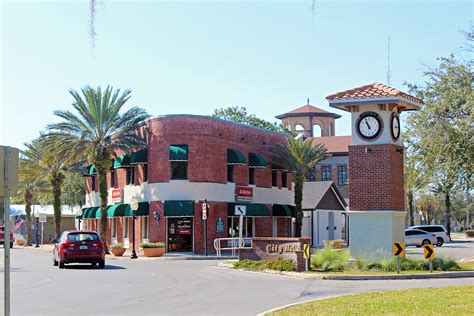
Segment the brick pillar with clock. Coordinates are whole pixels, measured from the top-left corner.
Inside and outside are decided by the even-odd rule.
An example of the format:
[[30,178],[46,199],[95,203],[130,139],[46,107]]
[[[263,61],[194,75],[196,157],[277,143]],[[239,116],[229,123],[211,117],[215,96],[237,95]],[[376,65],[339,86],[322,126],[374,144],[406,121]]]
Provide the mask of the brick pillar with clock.
[[422,103],[419,99],[393,88],[378,83],[374,83],[333,94],[327,97],[330,106],[339,109],[350,112],[352,124],[352,143],[349,148],[349,240],[351,257],[360,258],[380,258],[391,256],[393,241],[404,241],[405,211],[404,201],[403,150],[403,145],[400,138],[400,115],[402,111],[418,110]]

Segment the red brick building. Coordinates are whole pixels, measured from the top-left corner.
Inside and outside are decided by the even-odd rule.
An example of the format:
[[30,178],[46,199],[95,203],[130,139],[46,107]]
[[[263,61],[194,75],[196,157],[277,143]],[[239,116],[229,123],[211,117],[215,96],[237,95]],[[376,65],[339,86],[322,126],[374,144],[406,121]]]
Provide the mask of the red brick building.
[[[291,236],[293,204],[292,173],[273,167],[270,162],[270,149],[277,144],[286,144],[286,135],[209,117],[190,115],[168,115],[148,120],[147,150],[121,155],[114,160],[113,167],[107,175],[109,197],[107,243],[119,242],[131,248],[132,221],[130,205],[132,201],[139,202],[135,232],[136,248],[142,241],[165,242],[167,251],[204,253],[204,228],[202,218],[202,205],[207,199],[209,207],[207,218],[207,248],[210,253],[214,252],[213,242],[215,238],[238,237],[238,219],[235,215],[235,204],[247,206],[247,215],[244,219],[243,237],[276,236]],[[100,212],[99,206],[98,182],[92,166],[87,173],[87,184],[86,207],[83,214],[84,224],[87,229],[98,229]]]

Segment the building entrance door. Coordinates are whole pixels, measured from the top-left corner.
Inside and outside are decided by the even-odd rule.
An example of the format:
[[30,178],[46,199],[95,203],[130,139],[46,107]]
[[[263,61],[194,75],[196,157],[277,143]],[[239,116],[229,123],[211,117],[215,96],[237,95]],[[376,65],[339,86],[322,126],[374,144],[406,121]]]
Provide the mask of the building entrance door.
[[167,219],[168,225],[168,252],[193,252],[193,217],[173,217]]

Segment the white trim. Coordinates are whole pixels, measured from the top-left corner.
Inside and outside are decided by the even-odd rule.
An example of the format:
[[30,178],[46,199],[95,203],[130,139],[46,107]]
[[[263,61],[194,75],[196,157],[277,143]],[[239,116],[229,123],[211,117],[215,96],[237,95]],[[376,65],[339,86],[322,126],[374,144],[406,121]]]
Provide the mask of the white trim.
[[406,212],[405,211],[385,210],[379,210],[359,211],[352,211],[350,210],[346,213],[350,216],[366,216],[377,215],[384,216],[384,215],[401,216],[399,217],[405,216]]

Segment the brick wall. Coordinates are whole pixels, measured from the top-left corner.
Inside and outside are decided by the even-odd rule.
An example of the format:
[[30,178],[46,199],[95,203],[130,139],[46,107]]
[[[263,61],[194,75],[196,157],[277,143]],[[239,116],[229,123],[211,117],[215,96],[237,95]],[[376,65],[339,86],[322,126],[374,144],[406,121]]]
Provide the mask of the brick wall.
[[383,145],[355,145],[349,146],[349,177],[350,181],[349,192],[350,210],[393,210],[404,211],[404,189],[403,166],[403,147],[391,144],[385,144]]

